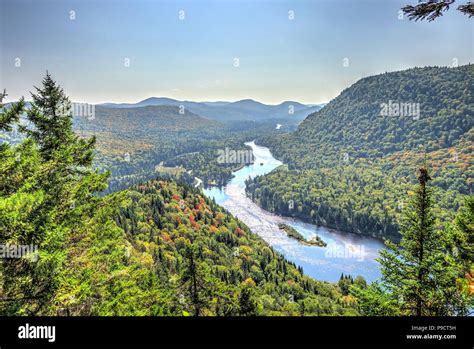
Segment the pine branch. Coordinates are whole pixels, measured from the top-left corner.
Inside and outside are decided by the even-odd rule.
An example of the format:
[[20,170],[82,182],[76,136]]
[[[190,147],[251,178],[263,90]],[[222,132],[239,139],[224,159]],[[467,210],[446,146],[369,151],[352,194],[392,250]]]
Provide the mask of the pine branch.
[[469,17],[470,18],[474,16],[474,2],[468,2],[468,3],[464,5],[460,5],[457,9],[458,10]]
[[416,21],[421,20],[425,20],[432,21],[443,15],[443,12],[449,10],[450,5],[456,1],[454,0],[420,0],[419,4],[414,6],[408,5],[402,8],[403,12],[407,15],[410,20],[414,20]]
[[0,130],[8,132],[12,131],[12,124],[14,124],[18,123],[20,115],[23,112],[25,104],[23,98],[21,98],[19,102],[13,104],[9,109],[4,112],[0,113]]

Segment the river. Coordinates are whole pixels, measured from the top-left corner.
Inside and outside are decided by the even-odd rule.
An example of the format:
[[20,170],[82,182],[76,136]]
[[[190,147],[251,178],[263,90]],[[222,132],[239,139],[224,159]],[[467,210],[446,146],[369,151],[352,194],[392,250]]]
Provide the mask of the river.
[[[380,240],[368,237],[351,234],[306,223],[296,219],[278,216],[262,209],[245,195],[245,179],[251,178],[268,173],[283,163],[275,159],[268,148],[256,145],[253,141],[245,144],[252,148],[255,158],[254,164],[246,166],[234,173],[234,178],[223,188],[214,187],[203,190],[206,195],[215,199],[217,203],[224,207],[235,216],[245,223],[253,232],[257,234],[276,250],[281,253],[289,260],[302,267],[305,274],[319,280],[334,282],[339,280],[341,273],[348,274],[354,277],[360,275],[370,282],[380,277],[377,259],[379,250],[384,246]],[[289,237],[277,227],[279,223],[285,223],[293,227],[308,239],[317,234],[327,243],[327,247],[321,247],[304,245]]]

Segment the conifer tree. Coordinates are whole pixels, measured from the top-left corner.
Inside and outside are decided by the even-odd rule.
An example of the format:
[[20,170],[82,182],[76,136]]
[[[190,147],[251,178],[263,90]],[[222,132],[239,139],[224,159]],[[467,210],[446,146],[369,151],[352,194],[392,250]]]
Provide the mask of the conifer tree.
[[[95,139],[79,139],[72,131],[72,114],[67,96],[48,73],[41,88],[36,88],[36,94],[32,94],[33,102],[27,113],[28,125],[21,125],[20,129],[28,136],[22,144],[7,149],[1,154],[0,179],[2,186],[0,201],[0,227],[2,228],[1,243],[15,245],[34,245],[38,250],[38,258],[8,259],[2,262],[2,301],[0,305],[6,314],[50,314],[54,309],[55,295],[60,283],[68,256],[66,247],[69,241],[85,229],[85,222],[93,217],[101,199],[93,194],[106,188],[107,173],[99,173],[91,168]],[[9,129],[11,123],[17,121],[19,117],[6,115],[2,128]],[[11,110],[20,110],[16,107]]]
[[184,287],[185,291],[189,298],[193,308],[193,312],[194,316],[200,316],[202,309],[205,305],[204,286],[204,281],[200,266],[197,261],[195,248],[191,245],[187,245],[185,252],[186,262],[181,277],[182,287]]
[[41,151],[43,159],[46,161],[53,159],[55,153],[62,152],[60,160],[70,165],[76,166],[91,166],[93,159],[93,152],[96,139],[92,136],[89,140],[81,139],[72,131],[73,116],[72,113],[72,105],[62,89],[52,78],[48,72],[43,80],[41,88],[35,87],[37,93],[31,93],[33,101],[31,108],[27,112],[27,118],[33,126],[33,128],[22,126],[21,128],[29,138],[33,139],[38,145]]
[[239,304],[240,312],[239,310],[240,315],[245,316],[255,316],[257,313],[257,306],[252,294],[252,286],[247,285],[243,284],[245,285],[242,285],[241,290],[239,297]]
[[440,316],[465,315],[468,310],[469,296],[463,288],[459,286],[457,281],[463,272],[463,264],[451,257],[449,252],[452,244],[451,236],[447,230],[438,230],[432,211],[432,190],[427,183],[432,179],[424,166],[419,171],[418,179],[419,183],[410,205],[405,212],[405,216],[401,226],[401,240],[399,244],[387,241],[387,249],[380,252],[381,256],[379,260],[382,274],[382,279],[380,283],[374,283],[364,290],[353,286],[350,291],[358,298],[363,315],[395,315]]
[[428,315],[428,295],[435,285],[430,272],[434,262],[438,262],[439,244],[439,236],[435,229],[435,221],[431,211],[432,203],[432,190],[426,185],[431,178],[426,168],[420,168],[418,178],[419,184],[410,208],[405,212],[405,218],[401,228],[402,239],[399,246],[388,243],[388,250],[381,252],[381,267],[383,278],[388,285],[395,285],[392,290],[408,313],[416,316]]

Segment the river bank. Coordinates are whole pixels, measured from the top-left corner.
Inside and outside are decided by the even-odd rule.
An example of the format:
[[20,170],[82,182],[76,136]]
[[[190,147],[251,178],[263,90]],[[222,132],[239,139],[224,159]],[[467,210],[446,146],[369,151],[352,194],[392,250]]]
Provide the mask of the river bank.
[[[298,219],[279,216],[264,210],[254,203],[245,193],[245,180],[266,174],[282,164],[282,162],[274,158],[268,148],[257,145],[253,142],[244,143],[251,147],[255,157],[255,162],[234,172],[234,178],[223,188],[214,187],[203,190],[206,195],[213,198],[235,216],[247,224],[252,231],[261,237],[276,250],[283,254],[287,259],[302,267],[305,273],[315,279],[334,282],[339,280],[341,274],[356,276],[361,275],[369,281],[373,281],[380,277],[377,260],[378,252],[384,246],[380,240],[367,236],[361,236],[319,226],[304,222]],[[302,244],[279,229],[278,224],[285,224],[294,228],[306,239],[310,240],[317,237],[326,243],[326,247]]]

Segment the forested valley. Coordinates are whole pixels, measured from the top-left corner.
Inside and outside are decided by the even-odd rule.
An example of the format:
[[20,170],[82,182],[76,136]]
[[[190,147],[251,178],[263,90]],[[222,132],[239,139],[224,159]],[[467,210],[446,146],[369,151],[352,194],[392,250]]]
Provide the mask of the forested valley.
[[[64,113],[71,101],[48,73],[27,109],[23,100],[1,109],[0,129],[10,135],[14,130],[22,136],[13,143],[2,142],[0,146],[0,243],[4,245],[36,245],[38,251],[23,258],[2,259],[0,267],[0,313],[7,315],[170,315],[174,316],[381,315],[467,315],[473,308],[472,288],[474,203],[471,196],[472,176],[470,163],[472,146],[472,66],[458,68],[423,68],[368,78],[356,83],[356,89],[384,92],[377,84],[380,79],[417,75],[415,81],[442,79],[446,73],[451,81],[465,87],[451,104],[455,109],[433,108],[434,119],[431,123],[421,117],[415,133],[422,139],[414,145],[408,140],[390,141],[391,123],[400,124],[399,118],[381,119],[362,103],[347,102],[346,106],[361,109],[340,113],[335,107],[341,98],[355,94],[352,86],[320,111],[308,117],[294,133],[280,136],[274,125],[249,123],[240,131],[229,131],[230,124],[223,125],[188,113],[189,123],[179,122],[176,107],[152,107],[138,110],[130,109],[131,116],[106,107],[98,111],[103,117],[78,129],[70,113]],[[247,181],[247,194],[265,209],[286,215],[292,215],[326,226],[391,239],[379,257],[382,279],[369,285],[363,278],[342,275],[338,284],[314,280],[255,234],[242,222],[206,196],[191,181],[196,174],[214,183],[225,183],[238,163],[220,167],[215,150],[231,144],[243,149],[243,140],[255,137],[288,163],[265,176]],[[370,126],[386,135],[367,143],[357,141],[357,126],[346,143],[337,128],[343,127],[345,114],[356,116],[367,109],[356,125],[371,117]],[[100,137],[114,117],[117,125],[110,137]],[[157,115],[167,115],[161,122],[161,133],[151,132]],[[448,112],[458,113],[460,120],[449,119],[453,125],[443,126]],[[123,163],[120,153],[133,144],[136,148]],[[115,172],[117,182],[107,189],[110,173],[108,166]],[[190,156],[199,144],[207,147],[203,155]],[[421,162],[415,155],[420,144],[426,148]],[[178,173],[156,173],[156,165],[160,168],[175,169]],[[458,155],[453,165],[447,158],[454,149]],[[314,248],[325,248],[324,242],[313,240]],[[189,175],[188,182],[178,175],[184,171]],[[217,175],[212,173],[214,165],[222,169]],[[290,235],[292,227],[280,225]],[[330,130],[339,136],[324,136]],[[257,134],[267,129],[266,138]],[[361,92],[361,98],[373,96]],[[110,147],[117,153],[105,153]],[[383,152],[376,150],[383,143]]]
[[[37,255],[18,259],[2,259],[0,273],[0,313],[6,315],[242,315],[354,315],[358,313],[353,296],[343,295],[337,285],[314,280],[304,275],[302,269],[289,262],[240,222],[192,186],[164,180],[151,180],[108,195],[96,195],[106,189],[109,173],[93,168],[96,137],[83,138],[73,132],[71,115],[58,113],[59,107],[69,103],[68,97],[48,74],[26,114],[30,126],[19,125],[24,138],[18,145],[2,142],[0,150],[0,210],[1,244],[38,245]],[[3,131],[11,131],[14,124],[18,123],[25,102],[21,101],[1,113],[0,126]]]
[[[256,202],[269,211],[288,216],[294,216],[307,221],[341,230],[398,240],[401,215],[413,193],[412,188],[417,182],[416,169],[425,164],[433,177],[435,212],[442,222],[450,222],[463,203],[463,197],[472,195],[474,172],[472,155],[474,135],[474,65],[453,68],[433,67],[419,68],[367,77],[350,86],[321,110],[307,117],[294,132],[279,136],[263,136],[257,139],[257,143],[270,147],[273,153],[286,164],[269,174],[247,181],[247,193]],[[402,108],[401,101],[410,102],[418,106],[419,110],[405,115],[398,109],[393,109],[393,115],[382,115],[383,107],[389,103]]]
[[[200,179],[204,187],[212,185],[221,186],[230,180],[233,171],[245,165],[239,162],[218,162],[218,152],[227,148],[237,152],[250,150],[243,143],[264,134],[276,134],[282,132],[275,129],[277,119],[229,121],[223,122],[204,118],[188,110],[176,105],[154,105],[139,107],[115,107],[98,105],[93,107],[94,113],[73,116],[73,129],[81,138],[96,137],[96,161],[93,165],[98,169],[111,172],[108,182],[108,186],[104,193],[110,193],[124,189],[134,184],[158,177],[165,179],[170,178],[191,185],[197,184],[196,178]],[[30,124],[23,114],[18,125],[14,125],[9,132],[1,132],[2,139],[12,144],[18,144],[24,137],[18,127]],[[296,121],[289,120],[284,127],[288,130],[296,129]],[[25,109],[30,109],[30,103],[25,101]]]

